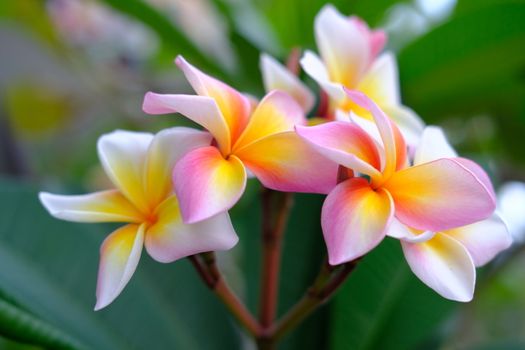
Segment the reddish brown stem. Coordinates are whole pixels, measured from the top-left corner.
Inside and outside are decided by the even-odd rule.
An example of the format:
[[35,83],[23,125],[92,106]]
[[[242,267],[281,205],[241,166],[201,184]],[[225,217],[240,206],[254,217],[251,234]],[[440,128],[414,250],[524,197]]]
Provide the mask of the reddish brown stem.
[[293,306],[285,315],[266,332],[265,336],[274,343],[280,339],[299,324],[321,305],[329,300],[342,285],[346,280],[357,264],[358,259],[341,266],[333,267],[326,263],[323,266],[313,285],[298,303]]
[[217,267],[215,255],[212,251],[208,253],[204,253],[199,256],[191,256],[189,259],[198,273],[210,290],[212,290],[221,300],[238,322],[254,338],[260,337],[262,333],[262,329],[255,318],[246,307],[229,286]]
[[287,59],[286,65],[289,71],[293,73],[294,75],[298,76],[300,72],[300,65],[301,49],[298,47],[294,47],[290,52],[290,53]]
[[262,332],[262,329],[257,321],[231,289],[224,279],[220,278],[215,285],[214,291],[237,320],[253,338],[259,337]]
[[198,256],[194,255],[188,257],[189,261],[191,262],[198,274],[204,282],[208,288],[212,289],[214,284],[214,279],[200,260]]
[[329,97],[327,93],[323,90],[322,91],[321,89],[319,98],[320,98],[318,107],[316,112],[316,116],[319,117],[329,119]]
[[[263,189],[262,198],[263,222],[263,233],[262,240],[263,245],[262,268],[261,283],[260,306],[260,315],[259,319],[262,327],[265,328],[270,326],[274,320],[276,315],[278,300],[279,272],[280,268],[282,239],[293,200],[292,193],[281,194],[267,189]],[[285,196],[277,203],[279,207],[274,221],[274,211],[272,210],[273,198],[281,195]]]
[[333,294],[339,289],[353,271],[360,259],[356,259],[343,265],[341,269],[330,282],[326,285],[322,291],[318,296],[324,302],[330,299]]

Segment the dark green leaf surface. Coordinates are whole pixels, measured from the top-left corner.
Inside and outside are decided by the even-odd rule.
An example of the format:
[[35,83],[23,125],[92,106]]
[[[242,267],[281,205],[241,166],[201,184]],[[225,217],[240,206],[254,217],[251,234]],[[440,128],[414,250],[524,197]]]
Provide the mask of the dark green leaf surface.
[[452,309],[455,303],[446,300],[424,285],[413,275],[404,259],[398,242],[392,239],[387,238],[381,245],[370,253],[359,265],[357,269],[339,292],[332,305],[332,324],[330,328],[332,337],[331,350],[371,350],[375,349],[396,350],[414,349],[418,344],[431,334]]
[[107,308],[99,312],[93,311],[99,245],[112,228],[102,225],[65,223],[50,217],[39,204],[35,191],[16,183],[0,181],[0,290],[38,317],[84,344],[90,349],[162,349],[166,348],[189,349],[232,349],[238,346],[238,335],[223,307],[201,283],[192,270],[190,264],[184,261],[166,265],[154,262],[144,253],[136,273],[120,297]]
[[59,330],[42,321],[26,311],[21,309],[5,300],[0,299],[0,335],[16,340],[23,343],[38,345],[46,348],[50,348],[59,350],[64,349],[78,349],[85,348],[79,342],[64,334]]
[[[521,101],[524,96],[523,80],[520,74],[525,68],[525,50],[516,50],[525,40],[525,3],[503,3],[499,5],[489,6],[457,15],[448,22],[430,32],[404,49],[399,55],[400,73],[400,80],[402,84],[405,102],[417,111],[424,112],[423,118],[430,122],[445,112],[449,114],[468,111],[472,113],[494,110],[502,99],[508,96],[514,101],[513,106],[521,106]],[[516,89],[518,81],[521,87]]]

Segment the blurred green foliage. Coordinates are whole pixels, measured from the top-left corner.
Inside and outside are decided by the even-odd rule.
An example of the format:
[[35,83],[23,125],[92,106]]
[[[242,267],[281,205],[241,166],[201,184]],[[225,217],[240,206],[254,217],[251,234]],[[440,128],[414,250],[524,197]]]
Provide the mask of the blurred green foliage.
[[[109,59],[96,50],[69,43],[54,25],[45,0],[0,1],[0,110],[1,126],[0,170],[6,175],[26,178],[0,181],[0,325],[0,349],[70,348],[79,349],[240,349],[248,343],[217,300],[201,284],[186,261],[165,265],[153,262],[145,253],[134,278],[116,302],[101,312],[93,313],[98,247],[113,226],[63,223],[49,217],[37,201],[36,188],[43,187],[73,193],[107,186],[97,167],[95,140],[100,134],[118,128],[156,131],[164,127],[186,122],[180,117],[146,117],[140,110],[143,94],[149,90],[176,92],[190,89],[171,64],[174,55],[182,54],[202,69],[253,95],[263,95],[257,57],[262,50],[283,60],[293,46],[314,49],[313,18],[326,1],[274,0],[204,0],[223,20],[232,49],[235,69],[226,69],[185,35],[179,23],[165,11],[145,0],[100,0],[111,10],[149,29],[160,43],[159,49],[147,59],[120,52]],[[432,20],[412,1],[370,0],[332,1],[344,13],[360,15],[373,26],[387,25],[393,43],[410,34],[387,23],[395,8],[409,8],[419,14],[426,27],[408,43],[396,46],[403,98],[428,123],[444,125],[458,148],[489,167],[496,180],[525,180],[525,155],[522,138],[525,128],[525,0],[458,0],[454,10],[442,20]],[[525,349],[525,306],[522,292],[525,280],[521,247],[488,267],[479,278],[476,300],[465,306],[443,300],[414,277],[402,257],[397,242],[387,240],[363,261],[334,300],[286,338],[281,349]],[[279,310],[280,315],[298,300],[317,272],[325,250],[319,225],[320,196],[298,195],[284,244]],[[257,309],[260,261],[259,186],[253,179],[244,198],[231,212],[241,243],[220,260],[229,279],[255,313]],[[23,165],[14,170],[11,154]]]

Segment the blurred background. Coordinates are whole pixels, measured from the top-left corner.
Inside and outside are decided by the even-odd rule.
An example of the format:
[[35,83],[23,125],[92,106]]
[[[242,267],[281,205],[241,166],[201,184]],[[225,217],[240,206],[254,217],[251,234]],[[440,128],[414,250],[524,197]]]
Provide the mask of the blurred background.
[[[258,98],[264,93],[257,62],[262,51],[283,61],[294,47],[315,49],[312,20],[325,1],[311,0],[1,0],[0,5],[0,349],[250,349],[254,347],[235,326],[220,303],[201,284],[185,260],[168,265],[156,264],[144,253],[136,274],[119,299],[102,312],[93,312],[99,244],[112,229],[112,225],[82,225],[55,221],[44,212],[37,200],[38,189],[62,193],[82,193],[111,186],[97,163],[96,138],[117,128],[155,132],[169,126],[189,124],[179,116],[148,117],[140,110],[145,91],[190,93],[190,88],[172,61],[180,53],[197,67]],[[525,349],[525,38],[525,0],[333,0],[342,13],[359,15],[373,27],[384,27],[389,35],[388,49],[397,52],[403,101],[428,123],[443,126],[454,146],[465,156],[478,161],[490,174],[499,193],[499,208],[514,238],[514,246],[478,272],[475,301],[464,305],[444,300],[412,276],[395,241],[387,240],[362,262],[335,299],[285,340],[281,349]],[[285,243],[280,305],[281,314],[294,303],[314,277],[325,252],[319,226],[320,196],[298,195]],[[227,276],[251,308],[256,312],[259,270],[259,241],[258,184],[254,182],[231,215],[242,242],[231,252],[220,257]],[[305,76],[305,81],[317,92],[317,86]]]

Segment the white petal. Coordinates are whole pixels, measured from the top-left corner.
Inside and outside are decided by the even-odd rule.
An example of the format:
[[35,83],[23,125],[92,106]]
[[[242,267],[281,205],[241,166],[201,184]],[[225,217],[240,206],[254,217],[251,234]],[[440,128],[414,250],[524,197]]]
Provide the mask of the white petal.
[[106,173],[117,188],[138,208],[144,211],[148,209],[143,183],[144,166],[148,149],[153,139],[153,135],[149,133],[135,132],[118,130],[104,135],[99,138],[97,146],[100,160],[104,168]]
[[420,138],[425,127],[424,123],[421,119],[414,111],[407,107],[399,104],[397,105],[386,105],[381,107],[385,112],[396,124],[400,130],[408,146],[413,147],[417,146]]
[[312,109],[315,103],[315,97],[308,87],[294,74],[272,57],[263,53],[260,58],[260,65],[265,91],[268,93],[273,90],[281,90],[292,96],[301,106],[306,113]]
[[507,225],[511,235],[516,242],[523,242],[525,239],[525,215],[523,215],[523,209],[525,206],[525,183],[516,181],[512,182],[505,182],[498,192],[498,207],[502,217]]
[[184,224],[182,221],[177,200],[174,195],[159,207],[158,218],[158,222],[147,230],[145,241],[146,250],[157,261],[166,263],[175,261],[181,258],[200,253],[210,251],[216,251],[229,250],[238,243],[238,238],[232,225],[229,216],[227,212],[221,213],[208,219],[192,224]]
[[473,259],[476,266],[482,266],[491,260],[500,252],[508,248],[512,243],[512,239],[504,222],[497,214],[493,214],[490,218],[476,223],[451,230],[445,231],[445,233],[462,243],[466,247]]
[[405,225],[395,218],[394,217],[387,233],[388,236],[402,240],[411,243],[420,243],[425,242],[433,238],[436,233],[431,231],[427,231],[417,234]]
[[363,92],[381,106],[390,105],[396,105],[400,104],[399,87],[399,81],[397,65],[394,55],[390,52],[386,52],[377,58],[359,83],[357,89]]
[[333,118],[337,121],[343,121],[347,122],[351,121],[351,119],[350,115],[352,112],[349,113],[344,111],[340,109],[336,109],[335,112],[335,118]]
[[144,231],[145,225],[126,225],[116,230],[104,240],[100,250],[101,257],[98,276],[97,289],[97,302],[94,310],[99,310],[110,304],[122,291],[129,281],[134,273],[139,262],[144,240]]
[[437,234],[434,238],[423,243],[412,243],[401,241],[404,254],[411,269],[421,281],[445,298],[457,301],[466,302],[470,301],[473,296],[475,284],[476,274],[474,263],[466,248],[460,243],[447,235],[441,234]]
[[119,191],[113,190],[105,191],[82,195],[57,195],[41,192],[39,196],[41,202],[51,215],[59,219],[76,222],[133,222],[137,223],[142,221],[142,215]]
[[321,56],[326,65],[331,81],[339,83],[349,88],[353,88],[361,78],[371,59],[368,39],[367,34],[360,29],[350,18],[339,13],[335,7],[331,5],[325,5],[316,16],[314,25],[315,29],[316,42]]
[[448,142],[442,128],[435,126],[429,126],[424,129],[415,154],[414,163],[416,165],[433,161],[442,158],[454,158],[458,156],[456,152]]
[[336,101],[341,101],[347,98],[342,88],[341,84],[330,81],[326,67],[324,64],[316,54],[312,52],[307,50],[304,54],[300,61],[300,63],[304,71],[313,79],[317,82],[320,86],[330,97]]

